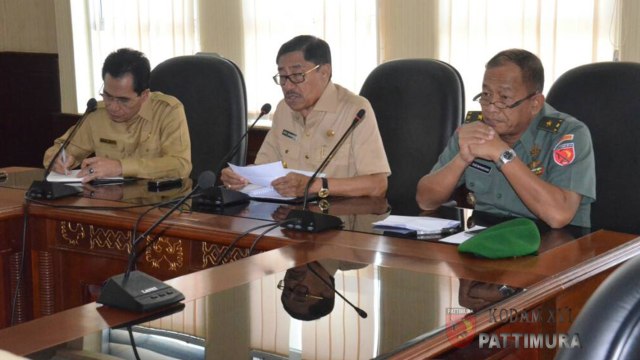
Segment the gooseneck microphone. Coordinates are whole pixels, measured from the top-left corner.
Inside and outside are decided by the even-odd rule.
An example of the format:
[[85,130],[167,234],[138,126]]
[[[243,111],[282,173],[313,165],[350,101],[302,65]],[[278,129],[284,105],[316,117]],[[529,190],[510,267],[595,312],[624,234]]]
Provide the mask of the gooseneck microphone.
[[289,229],[310,232],[319,232],[330,229],[336,228],[340,228],[343,224],[341,219],[335,216],[312,212],[307,209],[307,204],[309,196],[309,189],[319,173],[325,169],[335,154],[340,148],[348,135],[352,133],[355,128],[363,118],[365,114],[365,109],[360,109],[349,127],[317,169],[309,179],[304,190],[303,206],[301,210],[291,210],[285,219],[290,221],[282,225]]
[[[132,241],[132,246],[126,271],[124,274],[114,276],[107,280],[103,286],[97,302],[104,305],[135,312],[145,312],[169,305],[184,300],[184,295],[179,291],[157,279],[140,271],[133,270],[138,254],[136,250],[138,243],[144,239],[197,191],[215,186],[216,176],[212,171],[205,171],[198,177],[198,182],[189,193],[176,202],[171,208],[142,234]],[[157,236],[153,241],[158,240]]]
[[352,303],[339,292],[337,290],[334,285],[329,282],[315,271],[310,264],[307,264],[307,268],[319,279],[326,285],[333,290],[335,294],[336,294],[340,297],[356,311],[360,317],[364,318],[368,318],[368,314],[363,310]]
[[265,103],[261,108],[260,112],[258,116],[245,132],[243,135],[238,141],[234,147],[223,157],[218,165],[215,169],[215,174],[218,176],[227,161],[236,154],[240,147],[244,138],[246,138],[249,132],[257,123],[263,116],[270,113],[271,109],[271,104]]
[[90,113],[96,110],[97,106],[97,101],[92,97],[87,103],[87,107],[83,115],[78,121],[69,135],[55,154],[45,170],[43,180],[41,181],[34,181],[27,192],[27,197],[31,199],[56,199],[76,194],[81,192],[74,187],[66,185],[62,183],[52,183],[46,180],[54,164],[61,152],[65,150],[69,143]]
[[[205,201],[213,199],[213,203],[216,207],[220,207],[242,203],[249,202],[250,199],[248,195],[242,192],[225,188],[224,186],[216,186],[205,192],[204,196],[199,198],[199,201]],[[225,165],[238,151],[243,141],[247,136],[249,132],[264,115],[268,114],[271,110],[271,106],[269,103],[265,103],[261,108],[259,115],[249,127],[231,150],[227,154],[223,156],[219,164],[214,168],[216,176],[220,177],[221,172]]]

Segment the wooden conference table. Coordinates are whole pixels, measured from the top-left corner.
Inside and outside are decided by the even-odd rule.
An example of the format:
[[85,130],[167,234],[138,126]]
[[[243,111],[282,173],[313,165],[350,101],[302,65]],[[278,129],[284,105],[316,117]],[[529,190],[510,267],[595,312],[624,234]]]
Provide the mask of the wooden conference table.
[[[104,280],[125,270],[134,223],[150,206],[130,207],[134,204],[155,203],[189,192],[190,185],[164,193],[148,193],[143,185],[85,189],[84,195],[24,206],[25,188],[43,172],[24,168],[6,168],[9,176],[0,183],[0,268],[3,274],[0,286],[0,349],[40,359],[63,348],[86,349],[107,329],[135,323],[199,338],[207,359],[256,358],[377,358],[487,357],[552,358],[556,349],[528,349],[512,345],[489,349],[476,341],[464,347],[457,342],[454,323],[464,314],[471,333],[566,333],[588,297],[615,267],[640,252],[640,238],[636,235],[568,227],[555,231],[541,226],[542,244],[538,255],[504,260],[487,260],[457,253],[456,246],[433,239],[404,238],[381,233],[371,227],[371,222],[391,214],[384,199],[332,199],[329,211],[345,220],[345,229],[312,234],[274,228],[256,244],[256,254],[247,257],[247,250],[264,229],[255,230],[242,239],[223,266],[214,266],[229,244],[241,233],[258,225],[267,225],[285,215],[288,206],[259,202],[234,208],[214,209],[194,200],[191,210],[172,215],[153,233],[160,236],[140,257],[137,268],[172,285],[187,297],[176,313],[150,321],[151,314],[137,314],[97,305],[94,301]],[[370,315],[363,319],[337,296],[332,313],[314,321],[294,321],[283,308],[277,284],[288,269],[315,261],[332,269],[337,290]],[[28,212],[24,271],[20,282],[21,290],[14,314],[16,325],[10,327],[12,295],[20,277],[23,221]],[[443,208],[437,215],[460,220],[462,224],[489,222],[493,219],[456,208]],[[143,231],[162,215],[165,208],[152,210],[139,222],[138,231]],[[540,313],[543,317],[529,322],[511,315]]]

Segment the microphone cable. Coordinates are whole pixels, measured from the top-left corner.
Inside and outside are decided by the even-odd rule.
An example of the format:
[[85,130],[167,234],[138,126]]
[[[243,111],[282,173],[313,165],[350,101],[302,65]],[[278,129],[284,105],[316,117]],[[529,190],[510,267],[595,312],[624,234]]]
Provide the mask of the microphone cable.
[[130,340],[130,344],[131,346],[136,360],[141,360],[141,359],[138,353],[137,348],[135,341],[133,332],[132,327],[130,324],[128,327],[127,325],[127,329],[129,336]]
[[28,223],[28,219],[29,199],[27,199],[24,206],[23,215],[23,221],[22,240],[21,238],[22,246],[22,251],[19,262],[18,269],[18,275],[11,305],[10,326],[15,325],[15,313],[20,292],[22,280],[24,276],[24,267],[26,255],[26,244]]
[[143,214],[147,213],[155,208],[168,205],[174,203],[178,199],[173,199],[153,204],[141,204],[126,206],[91,206],[69,205],[57,205],[44,201],[33,199],[25,195],[25,203],[23,207],[23,226],[21,238],[21,254],[18,267],[18,272],[14,291],[11,302],[10,319],[10,324],[11,326],[15,325],[16,317],[15,319],[18,300],[21,291],[22,281],[24,277],[24,269],[27,249],[26,247],[29,212],[30,204],[34,203],[40,205],[53,208],[66,209],[110,210],[131,209],[135,208],[150,207]]
[[270,222],[270,223],[259,225],[249,229],[244,232],[240,234],[230,243],[222,254],[215,263],[214,266],[216,266],[220,265],[224,262],[224,258],[236,247],[237,242],[247,235],[252,231],[266,227],[273,226],[274,222]]
[[255,226],[239,235],[233,240],[218,259],[213,266],[223,265],[225,257],[235,248],[238,241],[249,234],[251,232],[255,230],[261,229],[265,227],[271,227],[264,232],[255,239],[254,239],[250,249],[249,250],[249,256],[253,248],[260,238],[262,238],[265,234],[279,226],[290,221],[298,220],[300,219],[289,219],[281,221],[273,222],[266,224]]
[[[151,211],[166,206],[173,204],[179,201],[183,198],[179,197],[164,202],[155,204],[145,211],[139,215],[133,227],[132,232],[131,240],[132,244],[131,252],[136,250],[132,247],[135,245],[134,243],[137,238],[137,230],[143,217],[147,215]],[[153,242],[152,242],[145,245],[138,254],[142,254]],[[181,213],[187,211],[191,212],[191,207],[185,204],[188,208],[188,210],[177,210]],[[135,261],[131,264],[132,270],[136,270],[136,265]],[[191,198],[197,197],[203,194],[199,194]]]
[[254,249],[257,244],[261,238],[262,238],[269,232],[280,226],[281,226],[289,222],[294,222],[300,220],[297,218],[293,218],[291,219],[287,219],[276,223],[256,237],[252,243],[251,247],[250,247],[248,252],[248,256],[251,256]]

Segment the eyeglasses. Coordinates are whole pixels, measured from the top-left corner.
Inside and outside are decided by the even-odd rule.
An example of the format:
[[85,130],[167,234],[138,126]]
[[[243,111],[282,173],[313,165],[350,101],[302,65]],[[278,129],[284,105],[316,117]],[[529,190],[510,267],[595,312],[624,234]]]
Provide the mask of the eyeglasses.
[[492,96],[487,93],[482,92],[476,95],[472,100],[479,102],[481,106],[485,107],[493,104],[497,108],[502,110],[507,109],[512,109],[520,105],[525,101],[531,98],[537,94],[537,92],[533,92],[521,99],[516,101],[510,105],[507,104],[500,100],[493,102],[491,100]]
[[288,289],[292,293],[294,297],[293,299],[298,301],[303,302],[310,298],[312,299],[316,299],[320,300],[324,299],[323,297],[309,294],[309,290],[307,286],[302,284],[297,284],[293,287],[287,287],[284,279],[281,279],[277,285],[277,289],[283,290]]
[[109,94],[103,91],[104,85],[103,85],[99,94],[103,99],[104,103],[113,103],[115,102],[118,106],[125,107],[129,107],[135,99],[134,98],[122,97],[116,97]]
[[287,75],[277,74],[273,76],[273,79],[276,84],[281,86],[285,84],[287,80],[294,84],[298,84],[304,82],[306,78],[306,74],[320,67],[320,63],[314,67],[302,73],[298,73]]

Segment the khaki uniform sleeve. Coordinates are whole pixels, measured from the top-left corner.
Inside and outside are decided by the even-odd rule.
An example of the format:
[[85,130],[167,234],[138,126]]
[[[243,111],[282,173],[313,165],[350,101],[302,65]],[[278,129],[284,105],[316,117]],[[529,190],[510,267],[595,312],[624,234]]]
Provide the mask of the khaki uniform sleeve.
[[[92,140],[90,135],[91,131],[90,127],[91,115],[89,115],[85,120],[74,136],[71,142],[67,146],[66,150],[67,154],[72,155],[76,160],[70,168],[77,168],[85,158],[93,153],[93,149]],[[43,162],[45,169],[53,159],[54,156],[73,130],[75,125],[70,128],[60,137],[55,140],[53,145],[45,151]]]
[[188,178],[192,168],[191,159],[191,147],[188,127],[183,105],[178,103],[173,106],[168,107],[166,111],[155,115],[152,121],[157,121],[161,123],[157,131],[160,131],[161,157],[153,158],[126,158],[121,160],[123,176],[128,177],[153,178],[164,177],[177,177]]

